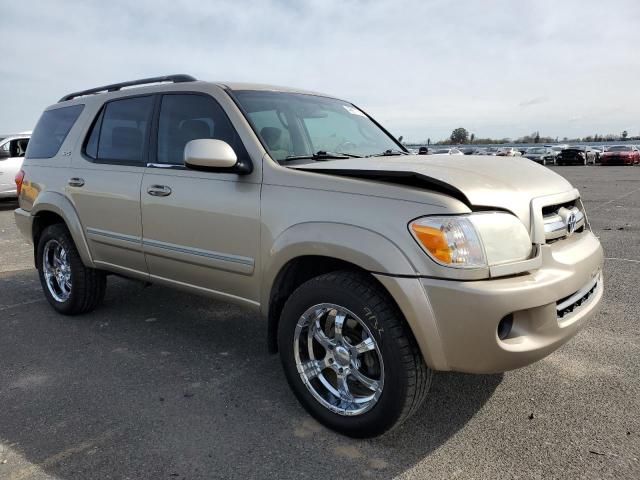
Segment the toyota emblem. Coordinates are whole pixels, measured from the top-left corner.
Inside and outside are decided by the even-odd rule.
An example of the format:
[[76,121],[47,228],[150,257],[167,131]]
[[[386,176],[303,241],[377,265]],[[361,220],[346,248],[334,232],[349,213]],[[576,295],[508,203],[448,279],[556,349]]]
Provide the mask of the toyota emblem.
[[575,213],[571,212],[568,216],[566,220],[567,229],[568,235],[573,234],[576,228],[576,224],[577,222]]

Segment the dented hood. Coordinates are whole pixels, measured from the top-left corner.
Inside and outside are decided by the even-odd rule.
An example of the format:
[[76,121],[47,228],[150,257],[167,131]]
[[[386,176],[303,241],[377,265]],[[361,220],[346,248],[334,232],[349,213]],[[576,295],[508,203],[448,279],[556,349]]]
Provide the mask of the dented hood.
[[470,207],[495,207],[515,213],[528,227],[529,223],[531,199],[538,197],[570,191],[574,188],[564,178],[543,166],[521,157],[425,155],[407,155],[320,161],[303,165],[291,166],[297,169],[335,175],[341,175],[415,186],[448,194],[457,198],[464,202]]

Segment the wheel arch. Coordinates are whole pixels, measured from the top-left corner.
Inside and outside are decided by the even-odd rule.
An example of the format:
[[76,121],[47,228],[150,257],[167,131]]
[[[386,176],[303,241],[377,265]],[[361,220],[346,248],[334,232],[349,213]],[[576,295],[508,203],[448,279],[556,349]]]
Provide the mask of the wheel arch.
[[366,274],[386,292],[391,300],[397,305],[396,301],[386,287],[379,282],[372,273],[416,275],[415,269],[397,245],[379,233],[357,226],[326,222],[309,222],[292,226],[277,237],[267,256],[269,259],[264,268],[261,309],[268,322],[268,350],[274,354],[277,350],[277,331],[281,312],[286,300],[297,287],[311,278],[333,271],[342,270],[358,271]]
[[30,212],[33,218],[32,229],[32,238],[34,246],[34,258],[37,258],[37,250],[39,237],[44,229],[50,225],[58,223],[63,223],[69,231],[80,256],[85,266],[95,268],[86,239],[83,228],[78,215],[71,202],[63,195],[53,192],[42,192],[37,198]]

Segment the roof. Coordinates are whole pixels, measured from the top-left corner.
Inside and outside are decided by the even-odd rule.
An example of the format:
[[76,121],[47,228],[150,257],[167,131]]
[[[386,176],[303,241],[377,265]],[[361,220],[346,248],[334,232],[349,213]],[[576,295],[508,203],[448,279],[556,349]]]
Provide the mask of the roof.
[[290,87],[265,84],[236,82],[211,82],[223,88],[227,88],[233,91],[253,90],[260,91],[285,92],[290,93],[308,94],[309,95],[321,96],[335,98],[330,95],[314,91],[307,90]]
[[311,91],[280,86],[250,83],[232,82],[200,82],[194,77],[184,74],[176,74],[163,76],[146,78],[111,84],[95,87],[88,89],[67,94],[60,99],[58,103],[65,102],[83,97],[112,93],[121,91],[133,87],[145,88],[161,87],[167,84],[187,84],[195,82],[202,83],[209,83],[224,89],[235,91],[252,90],[295,93],[329,97],[329,95]]
[[0,138],[4,140],[17,138],[21,138],[30,137],[32,134],[31,130],[26,132],[17,133],[5,134],[0,134]]

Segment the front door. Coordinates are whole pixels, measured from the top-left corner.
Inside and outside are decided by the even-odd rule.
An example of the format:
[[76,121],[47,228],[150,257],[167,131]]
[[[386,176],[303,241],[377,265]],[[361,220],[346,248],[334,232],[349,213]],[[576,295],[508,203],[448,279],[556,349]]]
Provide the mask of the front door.
[[257,273],[260,226],[260,179],[257,173],[244,176],[229,173],[205,172],[186,169],[183,164],[184,147],[188,141],[203,138],[222,139],[231,145],[239,158],[248,155],[237,133],[222,108],[212,96],[201,94],[164,94],[161,99],[157,127],[157,138],[152,147],[153,162],[146,169],[142,183],[141,196],[144,251],[151,279],[179,286],[184,286],[223,298],[233,298],[256,306],[259,299],[259,281]]

